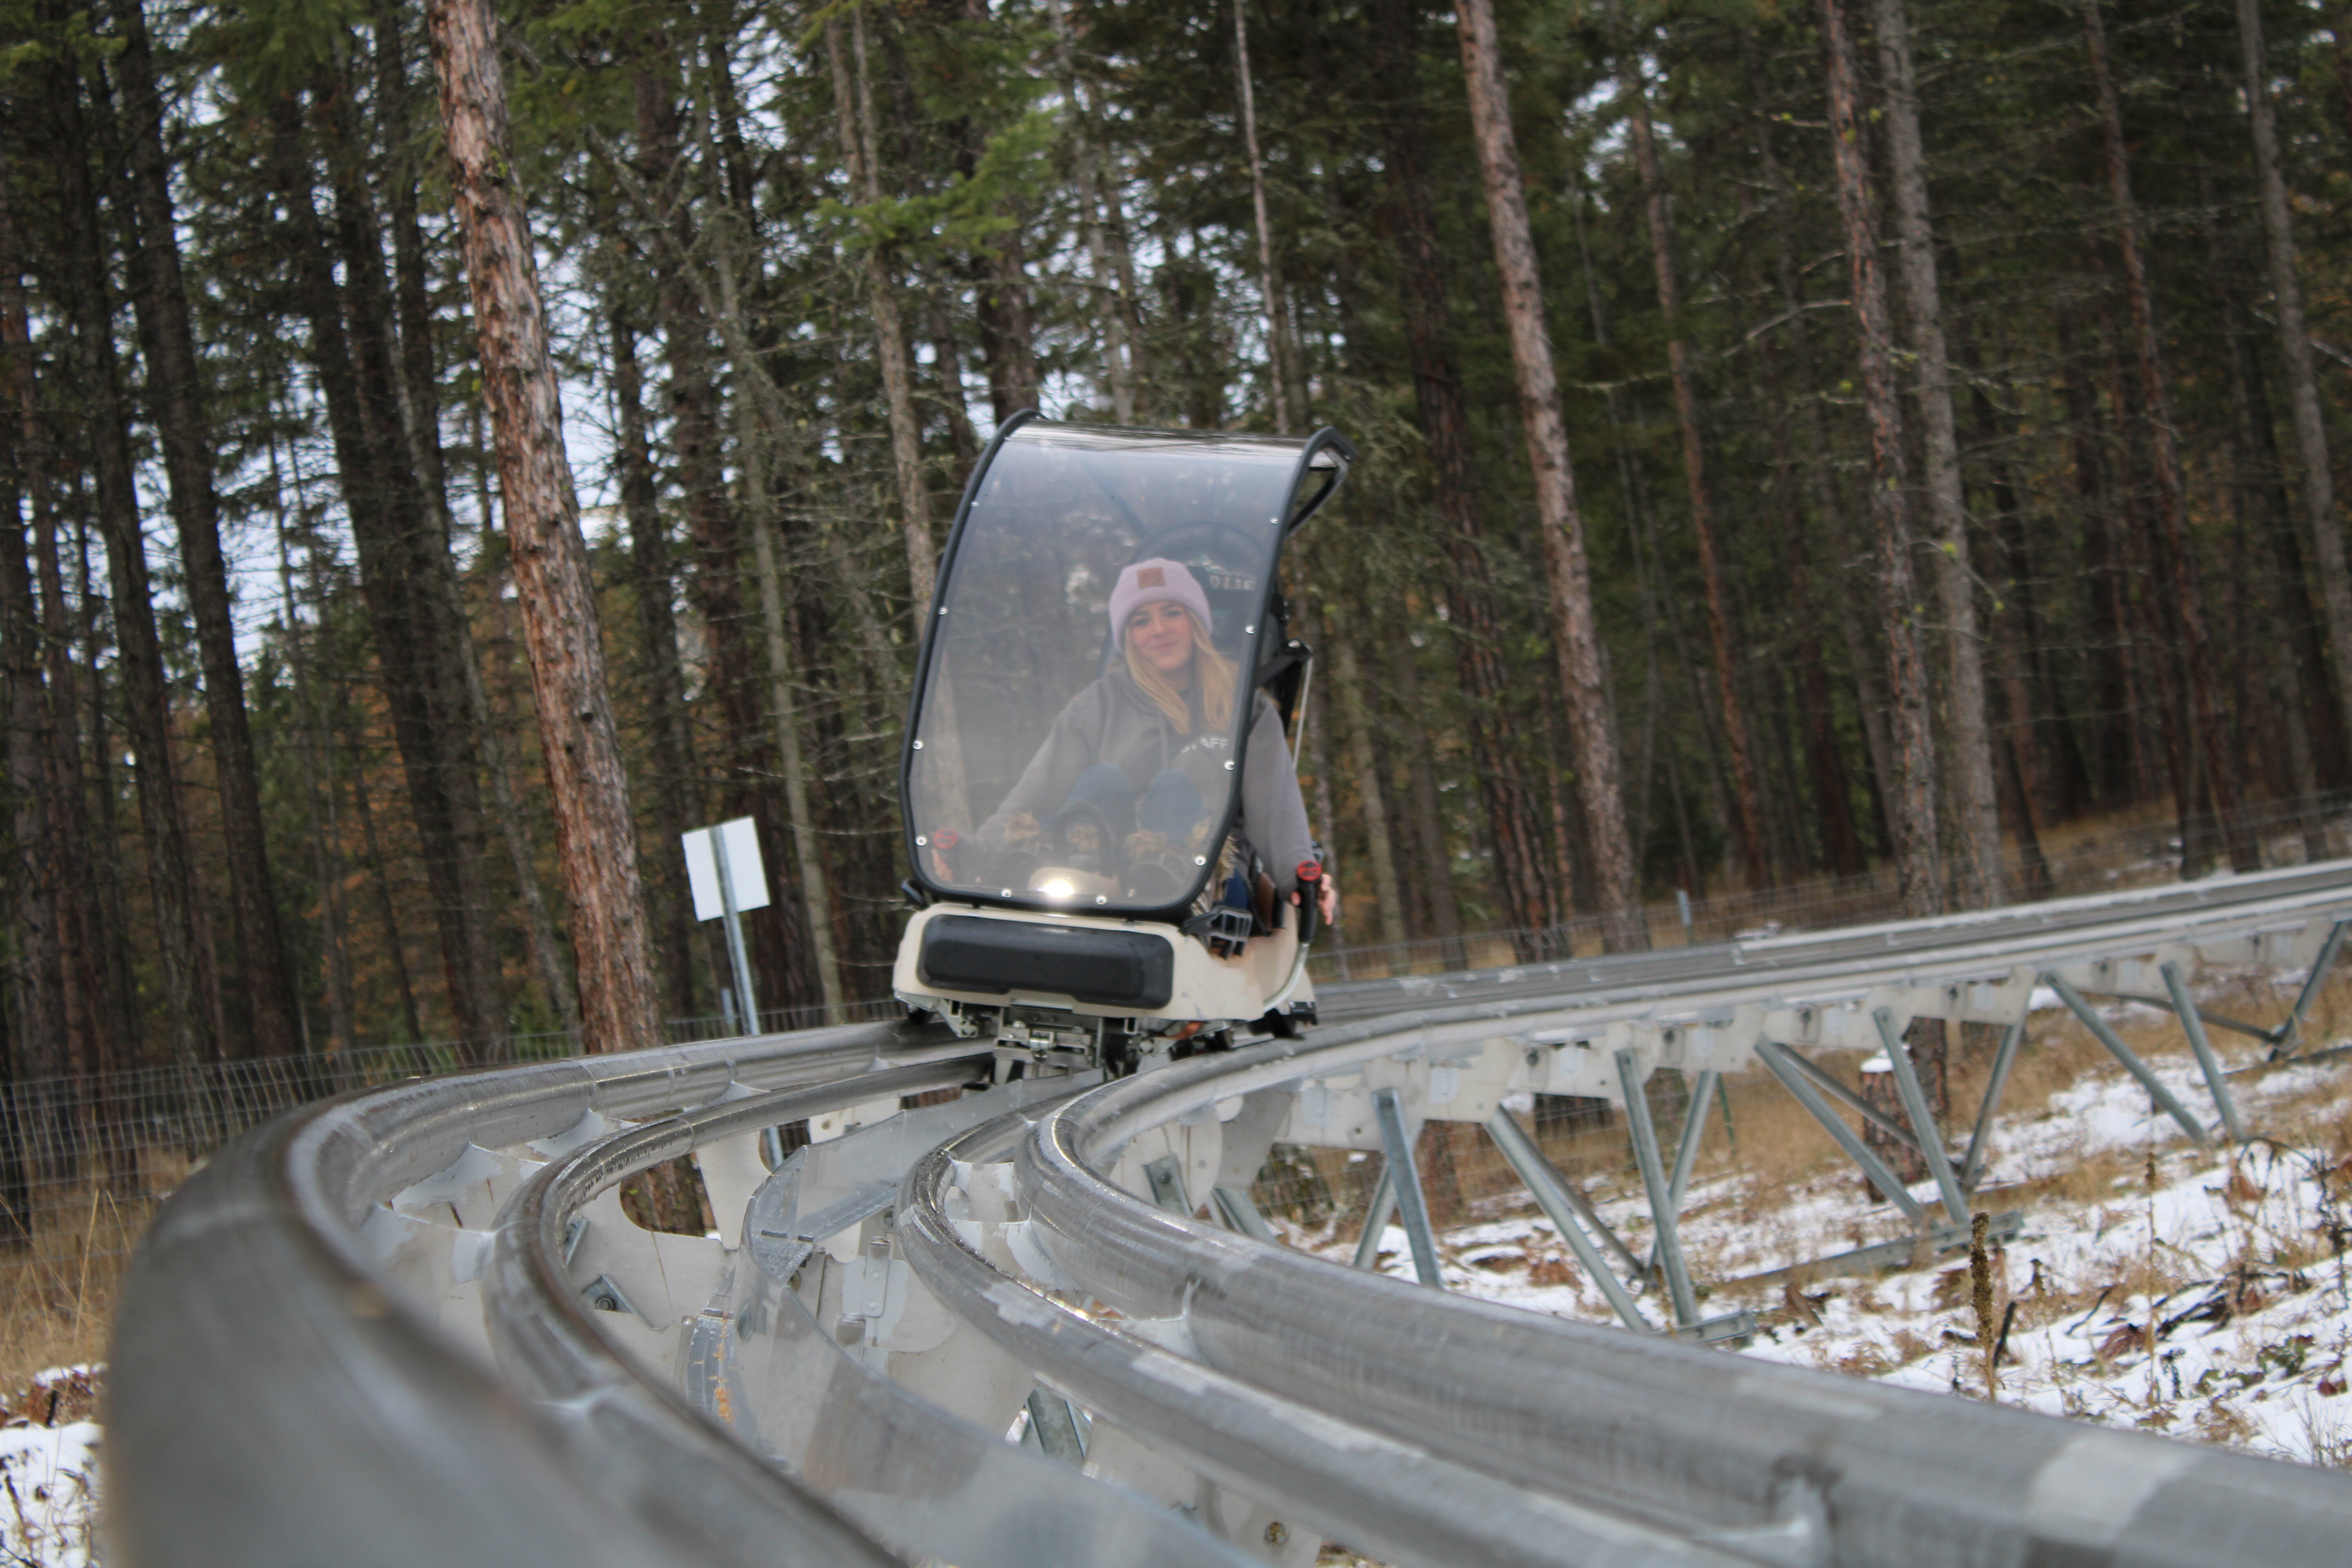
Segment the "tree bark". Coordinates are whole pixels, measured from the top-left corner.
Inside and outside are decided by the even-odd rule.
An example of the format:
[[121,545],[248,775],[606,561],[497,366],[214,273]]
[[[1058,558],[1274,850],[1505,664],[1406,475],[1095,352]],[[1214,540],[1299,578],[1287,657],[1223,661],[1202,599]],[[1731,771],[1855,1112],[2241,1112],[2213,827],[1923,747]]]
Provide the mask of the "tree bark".
[[1643,193],[1657,295],[1665,323],[1669,373],[1676,406],[1692,524],[1717,679],[1717,696],[1728,763],[1743,871],[1751,891],[1768,888],[1772,882],[1753,747],[1744,705],[1711,498],[1706,479],[1695,374],[1683,320],[1665,187],[1654,137],[1648,96],[1638,59],[1629,41],[1621,39],[1616,48],[1619,91],[1628,104],[1630,138]]
[[653,1047],[662,1039],[633,821],[599,640],[598,615],[562,430],[561,406],[530,242],[510,171],[512,149],[494,19],[487,0],[429,0],[426,6],[485,384],[499,460],[501,493],[571,912],[570,929],[579,967],[583,1046],[593,1053]]
[[1972,579],[1948,348],[1905,0],[1874,0],[1875,35],[1885,96],[1887,153],[1906,314],[1913,344],[1930,545],[1946,658],[1945,744],[1954,893],[1961,908],[1984,909],[2004,902],[2000,835],[1981,642]]
[[1895,797],[1889,804],[1900,903],[1905,914],[1916,917],[1940,912],[1941,901],[1934,752],[1907,498],[1909,481],[1885,285],[1878,266],[1853,51],[1841,0],[1822,0],[1832,144],[1857,329],[1863,402],[1871,435],[1873,529],[1880,614],[1886,644]]
[[2213,658],[2187,517],[2187,502],[2170,392],[2156,324],[2153,290],[2140,241],[2138,214],[2132,190],[2116,94],[2109,68],[2100,0],[2084,0],[2083,16],[2100,123],[2115,235],[2131,318],[2138,381],[2158,492],[2159,564],[2181,633],[2191,742],[2204,762],[2224,844],[2234,868],[2257,869],[2260,858],[2238,814],[2232,770],[2224,756],[2219,706],[2213,685]]
[[2254,152],[2266,259],[2287,385],[2300,498],[2312,541],[2321,604],[2326,619],[2328,653],[2345,729],[2352,733],[2352,574],[2336,507],[2332,469],[2304,302],[2288,198],[2284,181],[2259,0],[2236,0],[2244,90]]
[[1517,380],[1526,446],[1533,475],[1555,651],[1566,698],[1579,780],[1593,839],[1594,870],[1607,919],[1604,942],[1612,951],[1647,944],[1646,921],[1639,898],[1633,853],[1626,833],[1613,719],[1591,599],[1581,516],[1577,503],[1539,279],[1490,0],[1459,0],[1457,24]]

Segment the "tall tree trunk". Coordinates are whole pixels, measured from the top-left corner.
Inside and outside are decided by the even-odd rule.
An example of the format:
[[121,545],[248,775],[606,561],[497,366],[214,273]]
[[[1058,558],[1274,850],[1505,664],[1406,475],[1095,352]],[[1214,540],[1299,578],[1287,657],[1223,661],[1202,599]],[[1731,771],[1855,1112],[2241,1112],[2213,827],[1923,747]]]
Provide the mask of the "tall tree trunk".
[[1945,763],[1949,784],[1953,890],[1961,908],[1988,908],[2004,901],[2000,834],[1979,631],[1975,599],[1941,297],[1908,28],[1906,0],[1874,0],[1875,32],[1885,105],[1886,143],[1905,309],[1917,369],[1915,394],[1919,413],[1930,552],[1946,654]]
[[[2249,578],[2258,583],[2268,610],[2262,626],[2241,647],[2242,679],[2260,669],[2265,684],[2273,689],[2285,737],[2288,800],[2310,861],[2327,858],[2324,820],[2316,806],[2319,784],[2311,731],[2312,699],[2298,656],[2305,653],[2311,629],[2309,586],[2296,551],[2291,564],[2281,557],[2295,542],[2266,395],[2260,398],[2261,418],[2255,415],[2261,371],[2252,324],[2237,294],[2224,286],[2221,308],[2231,405],[2231,506],[2250,555],[2233,584],[2242,594]],[[2209,269],[2219,284],[2231,277],[2235,248],[2226,243],[2219,218],[2219,196],[2209,176],[2200,178]],[[2308,674],[2321,690],[2328,686],[2324,659],[2314,657]],[[2239,721],[2250,724],[2253,717],[2242,702]]]
[[122,47],[118,61],[129,135],[127,167],[136,242],[133,264],[142,286],[132,296],[149,369],[150,398],[158,428],[204,676],[210,740],[215,762],[238,955],[247,1005],[250,1038],[226,1042],[231,1054],[275,1057],[297,1054],[301,1044],[299,1011],[286,960],[264,826],[258,777],[236,651],[228,575],[220,540],[212,451],[163,138],[166,113],[156,82],[141,0],[112,0]]
[[[652,266],[667,369],[670,440],[694,557],[687,585],[710,643],[706,686],[719,713],[721,811],[753,816],[763,846],[780,859],[792,839],[773,792],[761,785],[777,772],[758,688],[751,616],[742,596],[743,545],[740,522],[728,496],[708,318],[682,258],[698,254],[698,241],[682,197],[677,103],[660,65],[643,59],[632,75],[639,161],[658,205],[649,216],[667,230]],[[822,998],[803,940],[802,905],[782,898],[745,931],[763,1007],[800,1008]]]
[[2272,98],[2259,0],[2236,0],[2244,90],[2253,145],[2267,265],[2287,385],[2300,498],[2312,540],[2321,603],[2326,619],[2328,652],[2346,731],[2352,733],[2352,576],[2335,502],[2333,475],[2303,297],[2289,205],[2280,163],[2275,111]]
[[690,902],[673,846],[700,817],[689,804],[694,768],[691,731],[687,718],[666,523],[660,514],[656,477],[646,427],[642,374],[635,353],[635,328],[625,310],[615,309],[610,319],[622,508],[628,523],[642,640],[646,650],[645,701],[652,751],[654,814],[658,842],[649,862],[663,868],[653,879],[657,925],[669,983],[669,1007],[679,1017],[693,1016],[696,1009]]
[[1388,618],[1388,650],[1407,770],[1421,902],[1427,914],[1429,933],[1444,942],[1447,967],[1459,968],[1465,961],[1460,951],[1461,924],[1431,736],[1426,724],[1417,654],[1401,607]]
[[[2152,287],[2140,243],[2138,214],[2132,189],[2116,94],[2109,68],[2100,0],[2084,0],[2083,14],[2101,128],[2115,235],[2131,317],[2139,389],[2157,484],[2159,552],[2166,593],[2179,624],[2188,696],[2186,721],[2193,733],[2192,744],[2203,761],[2225,847],[2233,867],[2243,871],[2258,868],[2260,858],[2237,809],[2233,769],[2228,766],[2213,678],[2213,658],[2187,515],[2187,502],[2170,392],[2157,331]],[[2352,613],[2343,625],[2352,630]],[[2338,668],[2352,672],[2352,661]]]
[[[5,655],[6,757],[19,877],[16,935],[28,992],[13,1053],[19,1078],[63,1077],[79,1061],[104,1067],[131,1060],[112,1025],[129,1002],[103,998],[94,959],[102,941],[89,896],[91,846],[79,753],[69,637],[56,546],[54,455],[48,429],[40,413],[21,246],[8,171],[0,160],[0,651]],[[30,507],[37,554],[28,557],[17,510],[19,494]],[[5,1179],[26,1181],[49,1173],[26,1167],[8,1170]],[[18,1204],[15,1222],[21,1228],[26,1209]]]
[[427,0],[426,19],[441,87],[442,110],[508,528],[579,968],[583,1046],[593,1053],[652,1047],[662,1038],[633,819],[603,662],[597,610],[562,430],[561,406],[530,240],[509,172],[512,148],[494,18],[486,0]]
[[1136,419],[1133,366],[1130,361],[1127,301],[1118,292],[1118,281],[1109,263],[1102,211],[1107,200],[1095,153],[1092,119],[1078,89],[1069,23],[1062,0],[1047,0],[1055,38],[1055,64],[1068,112],[1082,233],[1087,249],[1092,299],[1088,315],[1100,321],[1103,332],[1102,357],[1115,419],[1124,426]]
[[1250,180],[1261,289],[1265,312],[1273,414],[1276,434],[1288,435],[1304,416],[1294,421],[1292,392],[1297,381],[1285,325],[1284,296],[1277,285],[1262,162],[1256,131],[1254,89],[1245,16],[1246,0],[1234,0],[1237,79],[1244,151]]
[[210,946],[205,929],[170,735],[170,697],[146,559],[114,335],[115,312],[110,295],[96,192],[91,188],[79,72],[61,60],[51,67],[51,110],[65,246],[53,291],[68,304],[89,418],[99,522],[109,557],[109,591],[119,649],[151,884],[154,892],[169,1014],[176,1052],[184,1060],[216,1060],[225,1046],[221,1004]]
[[1537,263],[1490,0],[1459,0],[1458,28],[1517,381],[1528,456],[1533,475],[1554,644],[1566,699],[1579,780],[1592,836],[1595,877],[1607,918],[1604,942],[1612,951],[1646,945],[1647,932],[1624,816],[1613,719],[1591,599],[1581,516],[1578,509]]
[[[73,624],[81,658],[77,669],[68,656],[77,642],[53,636],[49,676],[53,700],[59,702],[60,779],[86,774],[89,791],[75,799],[94,804],[82,841],[89,846],[87,865],[95,914],[90,930],[97,939],[94,979],[113,1010],[113,1033],[124,1054],[112,1061],[96,1054],[76,1059],[75,1071],[91,1071],[134,1066],[143,1058],[142,1007],[131,946],[132,933],[122,869],[122,837],[113,808],[119,795],[110,760],[119,742],[111,728],[103,658],[107,647],[101,596],[94,587],[87,500],[77,482],[73,498],[75,587],[70,615],[62,584],[60,541],[52,535],[37,538],[45,624],[55,629]],[[71,740],[77,726],[87,735],[86,752]],[[67,708],[79,709],[71,724],[63,718]]]
[[[41,627],[21,509],[30,490],[46,491],[47,477],[27,461],[24,426],[12,418],[0,432],[0,725],[5,725],[5,748],[0,750],[10,808],[7,889],[15,973],[3,1059],[30,1067],[71,1059],[66,973],[63,896],[54,822],[49,704],[43,684]],[[0,209],[0,385],[5,385],[10,414],[31,405],[31,355],[9,216]],[[0,1194],[14,1203],[13,1190],[26,1177],[17,1160],[22,1152],[13,1141],[0,1154]],[[0,1221],[21,1237],[23,1207],[15,1205]],[[45,492],[29,496],[37,510],[48,506]]]
[[[1332,652],[1331,679],[1363,821],[1383,943],[1400,949],[1406,942],[1403,891],[1399,882],[1390,815],[1364,700],[1363,674],[1355,645],[1339,618],[1327,613],[1321,616],[1324,639]],[[1350,592],[1349,601],[1361,605],[1362,597]]]
[[1643,192],[1658,301],[1665,321],[1669,371],[1676,406],[1688,498],[1716,675],[1717,696],[1732,785],[1735,822],[1745,876],[1751,891],[1767,888],[1772,881],[1753,746],[1740,691],[1739,670],[1705,465],[1696,382],[1675,265],[1668,198],[1653,133],[1649,100],[1637,54],[1628,39],[1616,45],[1618,89],[1630,109],[1630,136]]
[[[1796,201],[1777,151],[1757,41],[1752,32],[1744,37],[1750,96],[1759,111],[1754,132],[1772,205],[1768,225],[1773,237],[1774,273],[1780,301],[1797,338],[1806,382],[1789,458],[1824,536],[1835,542],[1846,534],[1836,487],[1828,467],[1829,442],[1816,383],[1793,234]],[[1807,763],[1820,813],[1823,867],[1836,877],[1863,875],[1866,863],[1835,731],[1832,701],[1812,589],[1811,553],[1797,490],[1791,486],[1790,525],[1791,619],[1799,633],[1799,701],[1803,716]],[[1763,363],[1775,403],[1784,399],[1778,353],[1766,339]]]
[[[1514,752],[1507,705],[1511,688],[1485,542],[1468,398],[1452,353],[1447,262],[1440,245],[1427,178],[1424,131],[1412,109],[1413,12],[1408,0],[1381,0],[1377,15],[1384,77],[1390,90],[1385,138],[1390,226],[1400,274],[1400,292],[1418,417],[1428,448],[1446,560],[1444,595],[1465,703],[1465,728],[1496,868],[1497,890],[1513,930],[1532,930],[1545,923],[1540,820]],[[1449,872],[1433,885],[1439,935],[1458,938],[1459,915]]]
[[[352,799],[361,832],[361,846],[374,897],[376,919],[380,924],[407,1041],[421,1042],[426,1038],[406,956],[405,937],[390,883],[391,869],[378,834],[368,776],[368,758],[352,720],[348,683],[335,687],[338,711],[333,716],[336,735],[351,752]],[[313,598],[322,605],[327,601],[313,577]],[[327,776],[331,788],[334,778],[331,748]],[[333,666],[332,645],[329,642],[326,664]]]
[[[936,549],[930,534],[929,498],[923,477],[919,426],[914,411],[913,369],[899,309],[894,263],[887,247],[866,245],[864,266],[887,407],[904,548],[917,623],[928,616],[936,589]],[[874,205],[882,199],[868,77],[863,10],[852,11],[849,29],[854,62],[844,58],[839,18],[827,24],[826,44],[835,91],[837,121],[853,190],[861,205]],[[820,921],[820,911],[811,910],[813,927]]]
[[317,216],[298,107],[289,100],[278,106],[273,150],[300,307],[306,314],[337,466],[360,561],[362,587],[432,900],[453,1029],[477,1060],[502,1052],[506,1013],[488,892],[473,724],[456,623],[459,614],[445,540],[428,519],[394,406],[383,395],[396,376],[383,313],[380,257],[365,226],[363,192],[350,184],[338,194],[335,243],[346,261],[349,300],[332,274],[333,257]]
[[939,300],[936,278],[928,280],[926,292],[931,296],[923,308],[933,345],[938,388],[935,399],[943,416],[954,460],[953,487],[960,493],[977,463],[981,447],[971,419],[964,381],[963,351],[954,332],[949,311]]
[[[288,510],[277,436],[269,437],[268,493],[275,531],[287,679],[291,692],[296,728],[295,749],[301,779],[304,817],[311,851],[311,870],[320,898],[329,1025],[326,1052],[347,1050],[358,1044],[354,990],[349,958],[349,918],[344,904],[344,868],[340,802],[333,770],[332,749],[320,723],[314,661],[315,632],[303,626],[293,554],[295,525]],[[308,512],[307,491],[298,463],[294,474],[297,514]]]
[[38,764],[44,793],[36,859],[45,858],[53,882],[60,984],[61,1030],[24,1064],[32,1076],[59,1076],[80,1063],[89,1071],[131,1066],[138,1059],[140,1034],[135,994],[128,981],[113,876],[112,846],[101,859],[93,837],[80,744],[79,680],[72,664],[73,618],[66,599],[58,533],[54,440],[39,408],[23,276],[23,255],[6,170],[0,166],[0,350],[8,357],[6,420],[16,448],[16,466],[32,509],[34,544],[28,589],[38,591],[30,623],[42,634],[35,651],[43,682],[38,733],[46,747]]
[[1873,531],[1891,716],[1889,748],[1894,753],[1894,800],[1888,803],[1901,908],[1907,916],[1938,913],[1942,900],[1938,866],[1935,758],[1912,554],[1907,467],[1887,304],[1878,265],[1852,45],[1841,0],[1821,0],[1832,144],[1856,322],[1863,400],[1871,437]]
[[2080,501],[2081,578],[2086,589],[2091,697],[2089,763],[2094,795],[2103,805],[2121,805],[2135,789],[2129,713],[2130,689],[2124,592],[2112,541],[2115,522],[2105,456],[2105,438],[2095,391],[2076,351],[2071,313],[2062,306],[2053,312],[2053,322],[2060,371],[2058,389],[2066,417],[2075,489]]

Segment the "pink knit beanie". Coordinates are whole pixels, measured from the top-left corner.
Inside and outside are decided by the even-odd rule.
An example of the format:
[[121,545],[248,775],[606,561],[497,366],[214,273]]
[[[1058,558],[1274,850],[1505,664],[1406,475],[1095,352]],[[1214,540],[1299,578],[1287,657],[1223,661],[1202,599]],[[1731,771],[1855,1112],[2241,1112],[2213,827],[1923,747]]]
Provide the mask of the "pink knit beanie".
[[1143,605],[1159,601],[1172,601],[1191,610],[1203,631],[1214,630],[1208,597],[1190,570],[1174,561],[1155,557],[1136,563],[1122,570],[1109,601],[1109,618],[1115,636],[1122,640],[1129,615]]

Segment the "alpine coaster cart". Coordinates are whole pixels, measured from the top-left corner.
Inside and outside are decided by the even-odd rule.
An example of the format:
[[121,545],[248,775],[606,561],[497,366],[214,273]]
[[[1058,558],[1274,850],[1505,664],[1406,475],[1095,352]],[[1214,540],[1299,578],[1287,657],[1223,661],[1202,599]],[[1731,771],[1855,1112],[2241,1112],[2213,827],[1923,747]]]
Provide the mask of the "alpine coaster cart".
[[[908,1007],[943,1017],[963,1037],[996,1040],[998,1079],[1097,1067],[1115,1076],[1231,1042],[1237,1029],[1290,1036],[1316,1016],[1305,960],[1317,929],[1321,850],[1295,868],[1300,900],[1292,905],[1239,831],[1249,746],[1281,740],[1295,763],[1312,655],[1290,632],[1277,571],[1286,541],[1333,494],[1357,454],[1328,427],[1303,439],[1066,426],[1020,415],[1004,424],[969,481],[945,550],[914,686],[899,783],[916,906],[893,968],[894,993]],[[1210,610],[1201,659],[1236,677],[1233,714],[1207,720],[1125,775],[1098,764],[1059,807],[1013,811],[1017,791],[1068,765],[1075,700],[1127,680],[1128,659],[1108,612],[1129,569],[1130,582],[1189,576],[1186,604]],[[1252,724],[1262,691],[1281,722]]]

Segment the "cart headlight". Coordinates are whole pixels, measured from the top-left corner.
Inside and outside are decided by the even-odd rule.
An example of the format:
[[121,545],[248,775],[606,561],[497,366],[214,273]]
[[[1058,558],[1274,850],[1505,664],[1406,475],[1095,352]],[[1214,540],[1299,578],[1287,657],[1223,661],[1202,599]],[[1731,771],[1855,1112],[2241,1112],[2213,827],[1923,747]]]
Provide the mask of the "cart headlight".
[[1054,877],[1042,882],[1035,890],[1051,900],[1067,900],[1076,897],[1076,889],[1072,881],[1063,877]]

